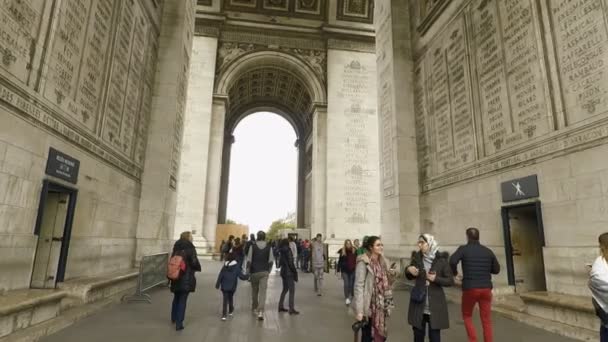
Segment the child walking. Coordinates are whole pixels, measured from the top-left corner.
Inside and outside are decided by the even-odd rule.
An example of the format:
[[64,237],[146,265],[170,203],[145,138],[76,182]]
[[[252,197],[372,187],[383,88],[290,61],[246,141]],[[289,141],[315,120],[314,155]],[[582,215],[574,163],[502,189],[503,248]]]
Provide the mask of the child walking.
[[216,284],[216,289],[221,289],[223,296],[222,315],[221,320],[226,322],[227,314],[231,317],[233,317],[234,307],[234,303],[233,298],[237,288],[238,279],[245,280],[248,278],[242,272],[241,268],[236,260],[235,254],[231,252],[226,255],[226,260],[218,276]]

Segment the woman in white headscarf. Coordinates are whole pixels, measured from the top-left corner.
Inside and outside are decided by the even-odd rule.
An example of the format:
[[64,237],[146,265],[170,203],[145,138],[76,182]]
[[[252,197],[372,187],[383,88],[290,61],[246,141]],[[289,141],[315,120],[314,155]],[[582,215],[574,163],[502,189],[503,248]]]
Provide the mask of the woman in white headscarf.
[[593,304],[596,310],[596,314],[601,319],[600,330],[600,342],[608,342],[608,233],[605,233],[599,236],[600,254],[592,265],[590,275],[589,286],[591,290],[593,299]]
[[418,251],[413,252],[410,265],[406,269],[405,274],[408,279],[415,279],[415,285],[411,293],[408,314],[408,322],[413,328],[414,342],[424,342],[427,325],[429,325],[429,342],[440,342],[440,331],[449,328],[449,320],[447,302],[443,288],[454,284],[453,274],[449,265],[447,252],[440,252],[438,243],[431,234],[421,234],[418,240]]

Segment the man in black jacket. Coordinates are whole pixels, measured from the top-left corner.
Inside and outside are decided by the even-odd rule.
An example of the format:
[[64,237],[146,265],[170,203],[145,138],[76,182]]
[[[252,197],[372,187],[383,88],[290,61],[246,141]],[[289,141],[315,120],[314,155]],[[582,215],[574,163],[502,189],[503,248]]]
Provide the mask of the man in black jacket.
[[468,242],[467,245],[460,246],[450,258],[450,265],[455,276],[457,275],[457,264],[462,261],[463,278],[462,285],[462,313],[465,326],[468,336],[470,342],[476,342],[477,340],[475,328],[472,319],[472,315],[475,305],[479,302],[480,313],[483,329],[485,342],[492,342],[491,301],[492,303],[492,274],[498,274],[500,270],[500,266],[494,253],[488,248],[480,244],[479,239],[479,230],[475,228],[467,228],[466,233]]
[[250,248],[248,252],[246,268],[247,272],[250,276],[252,292],[252,309],[255,314],[257,314],[258,320],[264,320],[264,311],[266,298],[267,284],[270,271],[274,262],[274,258],[270,244],[265,242],[266,235],[264,231],[259,231],[257,234],[257,240]]

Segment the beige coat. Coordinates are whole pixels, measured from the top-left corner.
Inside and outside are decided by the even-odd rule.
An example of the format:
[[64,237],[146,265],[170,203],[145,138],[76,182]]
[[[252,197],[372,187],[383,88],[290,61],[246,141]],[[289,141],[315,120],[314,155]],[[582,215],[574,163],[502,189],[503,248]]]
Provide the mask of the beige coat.
[[[355,315],[362,313],[364,317],[370,317],[370,306],[374,288],[374,274],[370,262],[370,258],[368,254],[364,253],[357,258],[354,292],[354,300],[353,300]],[[389,270],[387,259],[380,255],[380,261],[383,265],[383,269]],[[389,285],[392,285],[393,278],[389,275]]]

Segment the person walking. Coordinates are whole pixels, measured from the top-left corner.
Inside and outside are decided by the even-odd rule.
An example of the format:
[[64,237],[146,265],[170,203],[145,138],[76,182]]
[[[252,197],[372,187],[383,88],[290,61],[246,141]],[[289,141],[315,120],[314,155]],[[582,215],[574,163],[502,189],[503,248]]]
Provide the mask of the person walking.
[[239,238],[234,239],[234,244],[230,253],[232,253],[235,261],[238,263],[239,268],[242,268],[242,265],[245,257],[244,252],[244,245],[241,239]]
[[255,243],[255,236],[254,234],[250,234],[250,238],[247,242],[244,248],[244,252],[245,256],[247,256],[249,252],[251,245]]
[[216,288],[222,291],[223,296],[222,313],[221,320],[226,322],[227,314],[232,318],[234,311],[234,295],[237,289],[238,279],[247,280],[247,277],[242,272],[242,270],[236,259],[236,253],[231,252],[226,255],[226,261],[219,273],[216,283]]
[[318,296],[322,296],[323,288],[323,279],[325,268],[325,264],[327,257],[325,251],[324,245],[322,239],[322,234],[317,234],[311,245],[312,266],[313,270],[314,278],[314,289]]
[[310,264],[309,259],[310,261],[310,241],[306,238],[302,243],[302,261],[301,270],[306,273],[309,273]]
[[461,262],[462,270],[462,300],[461,307],[462,315],[469,342],[477,342],[477,337],[472,318],[474,308],[477,303],[479,307],[483,331],[484,342],[493,342],[493,332],[491,316],[492,290],[493,286],[492,281],[492,274],[498,274],[500,271],[500,266],[494,253],[488,248],[480,244],[480,234],[477,228],[471,227],[466,230],[467,244],[459,247],[451,257],[449,261],[453,274],[458,276],[457,265]]
[[448,253],[439,251],[438,243],[431,234],[421,234],[417,242],[419,250],[412,253],[410,265],[406,268],[405,275],[407,279],[415,279],[415,285],[411,292],[408,313],[408,322],[412,327],[414,335],[414,342],[424,342],[427,328],[430,342],[441,342],[441,330],[449,328],[449,318],[447,302],[443,287],[448,287],[454,285],[454,278],[448,260]]
[[345,303],[348,307],[351,303],[354,293],[355,271],[357,259],[356,251],[350,240],[346,239],[343,247],[338,251],[339,257],[336,272],[340,273],[344,284],[344,289]]
[[[292,251],[289,245],[288,239],[282,239],[279,244],[279,252],[280,256],[279,258],[281,266],[280,269],[280,274],[283,286],[278,306],[278,312],[289,312],[290,315],[296,315],[300,313],[295,308],[295,284],[298,280],[298,273],[295,265]],[[284,304],[284,300],[288,291],[289,293],[289,310],[285,309]]]
[[220,247],[219,246],[220,257],[220,261],[223,261],[224,259],[225,254],[224,252],[226,244],[226,242],[225,240],[221,240]]
[[370,236],[365,245],[366,252],[357,258],[353,305],[357,321],[361,322],[366,321],[362,326],[361,342],[382,342],[386,340],[388,335],[388,320],[391,311],[394,307],[394,303],[392,291],[392,285],[396,274],[393,266],[389,269],[388,262],[383,255],[383,244],[379,237],[375,236]]
[[248,254],[246,268],[250,276],[252,291],[252,312],[257,315],[258,320],[264,320],[264,312],[268,279],[270,271],[274,262],[274,258],[270,244],[266,243],[266,235],[264,231],[259,231],[257,234],[257,240],[251,247]]
[[302,267],[302,258],[303,260],[302,253],[302,247],[303,241],[299,238],[295,240],[296,244],[297,252],[296,263],[296,267],[297,269],[301,269]]
[[592,295],[592,301],[597,315],[600,319],[600,342],[608,342],[608,233],[604,233],[599,236],[600,257],[599,255],[591,266],[589,284]]
[[293,237],[289,237],[288,240],[288,244],[290,249],[291,249],[294,260],[296,260],[298,256],[297,246],[295,241]]
[[177,280],[172,280],[170,288],[174,296],[172,304],[171,317],[172,323],[174,323],[177,331],[185,329],[183,323],[185,318],[185,314],[188,296],[190,292],[194,292],[196,288],[196,281],[195,272],[201,272],[201,266],[197,256],[196,250],[192,242],[193,238],[191,232],[187,231],[180,234],[180,239],[176,241],[173,248],[172,257],[178,255],[182,257],[185,269],[183,267]]
[[362,246],[357,248],[357,250],[356,252],[358,257],[366,252],[365,246],[368,238],[368,236],[364,236],[362,242],[363,240]]

